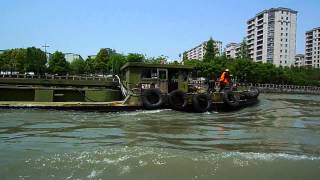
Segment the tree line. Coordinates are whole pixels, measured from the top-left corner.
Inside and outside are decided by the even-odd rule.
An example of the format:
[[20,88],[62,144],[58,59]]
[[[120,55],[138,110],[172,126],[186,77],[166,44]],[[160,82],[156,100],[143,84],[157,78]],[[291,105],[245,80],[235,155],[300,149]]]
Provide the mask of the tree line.
[[[16,72],[21,73],[27,73],[32,72],[35,74],[43,74],[47,73],[63,75],[68,74],[78,75],[85,74],[119,74],[122,66],[128,62],[138,62],[156,64],[164,63],[169,63],[166,56],[152,57],[146,57],[145,55],[137,53],[132,53],[125,55],[109,49],[102,48],[94,58],[80,59],[76,59],[70,63],[66,61],[64,54],[58,51],[51,54],[48,59],[45,52],[38,48],[32,47],[27,48],[19,48],[7,50],[0,54],[0,71],[8,73]],[[210,79],[217,79],[223,70],[227,68],[231,70],[232,75],[236,78],[238,82],[263,83],[288,84],[301,85],[315,85],[320,86],[320,70],[318,69],[299,67],[277,67],[269,63],[256,63],[251,60],[248,51],[245,40],[241,44],[238,58],[234,59],[227,58],[225,54],[219,55],[216,47],[214,41],[210,38],[205,47],[206,51],[203,61],[197,60],[191,60],[185,59],[185,53],[183,56],[183,64],[188,65],[194,65],[198,76],[206,77]],[[170,63],[179,64],[175,61]]]
[[3,73],[27,73],[32,72],[35,74],[44,74],[46,73],[62,75],[71,74],[77,75],[86,74],[107,74],[111,73],[118,74],[120,73],[120,68],[127,62],[159,63],[167,63],[167,57],[163,56],[147,58],[145,55],[137,53],[131,53],[127,55],[122,54],[118,53],[114,50],[109,49],[105,48],[100,49],[100,50],[94,58],[89,57],[86,59],[76,59],[69,63],[62,52],[57,51],[52,54],[48,55],[40,49],[33,47],[23,48],[10,49],[3,52],[0,56],[0,71]]

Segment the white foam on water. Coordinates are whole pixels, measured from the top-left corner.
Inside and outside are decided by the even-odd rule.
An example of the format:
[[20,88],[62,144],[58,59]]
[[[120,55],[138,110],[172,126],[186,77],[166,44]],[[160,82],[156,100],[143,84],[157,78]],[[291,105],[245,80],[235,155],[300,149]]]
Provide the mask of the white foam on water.
[[162,112],[167,111],[171,111],[171,109],[159,109],[157,110],[138,110],[133,112],[129,112],[120,114],[122,116],[135,116],[141,114],[153,114]]
[[305,155],[294,155],[282,153],[264,153],[246,152],[226,152],[222,154],[222,157],[226,158],[231,157],[238,157],[249,160],[256,160],[271,161],[279,159],[284,160],[320,160],[320,157],[309,156]]
[[94,170],[92,170],[90,174],[87,176],[89,179],[94,178],[97,174],[98,173]]

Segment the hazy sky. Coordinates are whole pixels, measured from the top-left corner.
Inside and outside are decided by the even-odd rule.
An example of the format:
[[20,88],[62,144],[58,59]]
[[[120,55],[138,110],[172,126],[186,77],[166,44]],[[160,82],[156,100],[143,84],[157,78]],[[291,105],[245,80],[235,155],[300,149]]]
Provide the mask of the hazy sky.
[[178,54],[197,45],[210,37],[222,41],[224,45],[231,42],[240,42],[245,35],[246,29],[246,21],[262,10],[274,7],[287,7],[298,11],[297,40],[297,53],[304,53],[304,32],[320,25],[320,0],[230,0],[226,1],[218,0],[104,0],[0,0],[0,49],[35,46],[40,47],[46,43],[50,46],[47,51],[52,52],[57,50],[81,54],[85,59],[87,55],[96,54],[99,49],[105,47],[113,48],[122,53],[141,53],[151,56],[167,55],[172,59],[178,59]]

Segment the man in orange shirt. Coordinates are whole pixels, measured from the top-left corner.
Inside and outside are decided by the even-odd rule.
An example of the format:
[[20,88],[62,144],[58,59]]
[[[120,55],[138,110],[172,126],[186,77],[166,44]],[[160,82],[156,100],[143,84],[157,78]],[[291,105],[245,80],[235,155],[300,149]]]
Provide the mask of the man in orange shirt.
[[229,69],[225,69],[225,70],[221,75],[219,79],[220,85],[220,90],[218,91],[222,91],[226,86],[230,84],[231,80]]

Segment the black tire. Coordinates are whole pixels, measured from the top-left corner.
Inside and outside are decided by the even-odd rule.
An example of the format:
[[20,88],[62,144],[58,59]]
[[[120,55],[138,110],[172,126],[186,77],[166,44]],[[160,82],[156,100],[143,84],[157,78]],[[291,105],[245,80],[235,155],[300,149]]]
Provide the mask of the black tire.
[[208,111],[210,109],[211,105],[212,102],[210,97],[206,94],[195,94],[192,99],[192,103],[194,111],[200,113]]
[[155,89],[153,88],[151,89],[147,89],[142,92],[142,94],[141,98],[144,108],[149,109],[149,110],[156,109],[160,108],[163,104],[164,103],[164,99],[159,89]]
[[184,92],[183,92],[179,90],[175,90],[171,92],[170,92],[168,96],[168,100],[171,108],[175,110],[182,111],[186,109],[188,102]]
[[223,92],[223,99],[224,103],[228,105],[230,107],[235,108],[239,106],[240,102],[240,101],[239,97],[234,94],[231,90],[227,89],[226,88]]
[[250,97],[252,98],[256,98],[259,96],[259,92],[260,93],[258,88],[252,87],[251,87],[249,91]]

